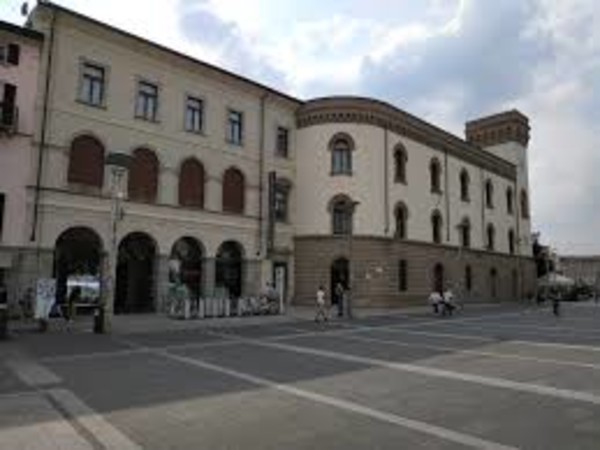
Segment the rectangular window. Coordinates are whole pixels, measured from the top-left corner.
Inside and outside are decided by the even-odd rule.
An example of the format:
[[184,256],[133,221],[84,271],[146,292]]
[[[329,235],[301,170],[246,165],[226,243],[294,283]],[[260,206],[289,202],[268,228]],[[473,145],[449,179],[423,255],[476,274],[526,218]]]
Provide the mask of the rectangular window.
[[3,230],[4,220],[5,200],[5,194],[1,193],[0,193],[0,241],[2,241]]
[[186,131],[194,132],[199,133],[203,131],[204,123],[203,125],[204,113],[204,104],[202,100],[197,98],[191,97],[188,96],[186,101],[185,124]]
[[80,100],[85,103],[94,106],[101,106],[104,104],[105,90],[105,70],[103,67],[89,63],[83,63],[82,67],[81,82]]
[[400,292],[406,292],[408,289],[407,265],[407,260],[400,260],[398,266],[398,288]]
[[158,111],[158,86],[149,82],[141,81],[138,84],[138,91],[136,107],[136,117],[139,118],[150,121],[157,121]]
[[289,129],[282,127],[277,127],[277,139],[276,156],[284,158],[288,158],[289,142]]
[[276,185],[274,192],[274,208],[275,220],[278,222],[286,222],[288,219],[288,204],[289,196],[288,194],[289,190],[286,186]]
[[14,130],[16,127],[17,112],[16,103],[17,88],[15,85],[8,83],[0,84],[0,90],[2,91],[2,95],[0,98],[0,126],[4,129],[8,128]]
[[6,53],[7,49],[6,46],[2,45],[0,45],[0,64],[4,64],[7,62],[6,59]]
[[12,43],[8,45],[7,50],[6,59],[9,64],[13,65],[18,66],[20,61],[20,46],[17,44]]
[[227,141],[232,144],[237,145],[242,145],[243,139],[243,113],[239,111],[229,110],[228,113],[227,136]]

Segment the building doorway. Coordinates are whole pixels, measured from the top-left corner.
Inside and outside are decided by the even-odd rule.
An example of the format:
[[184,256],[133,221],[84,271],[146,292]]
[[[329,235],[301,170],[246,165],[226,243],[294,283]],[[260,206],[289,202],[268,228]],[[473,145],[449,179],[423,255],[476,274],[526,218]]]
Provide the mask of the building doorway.
[[436,292],[444,292],[445,281],[444,266],[440,263],[435,265],[433,273],[433,290]]
[[332,304],[338,304],[339,300],[336,295],[336,286],[340,282],[346,291],[349,287],[349,263],[348,259],[344,258],[338,258],[332,263],[330,272],[330,292],[331,300]]
[[287,299],[288,281],[288,266],[286,262],[275,262],[273,265],[273,274],[274,286],[283,304],[286,304]]
[[116,291],[114,310],[116,314],[152,312],[155,308],[154,295],[154,276],[156,256],[156,246],[152,238],[145,233],[135,232],[127,235],[120,243],[118,253]]
[[82,299],[91,302],[99,301],[100,291],[100,278],[102,251],[102,242],[98,234],[92,229],[84,227],[75,227],[67,230],[60,235],[56,241],[54,253],[54,276],[56,280],[56,301],[63,304],[70,295],[70,291],[76,287],[80,288],[82,292]]
[[196,300],[200,298],[202,294],[203,266],[203,257],[204,253],[200,242],[192,237],[183,237],[174,244],[171,252],[170,259],[169,282],[174,283],[180,281],[187,286],[192,299]]
[[490,271],[490,294],[492,299],[497,299],[497,272],[496,268],[492,268]]
[[217,252],[216,261],[215,285],[217,290],[224,291],[224,295],[230,298],[239,298],[242,294],[243,266],[243,250],[240,244],[234,241],[227,241],[222,244]]

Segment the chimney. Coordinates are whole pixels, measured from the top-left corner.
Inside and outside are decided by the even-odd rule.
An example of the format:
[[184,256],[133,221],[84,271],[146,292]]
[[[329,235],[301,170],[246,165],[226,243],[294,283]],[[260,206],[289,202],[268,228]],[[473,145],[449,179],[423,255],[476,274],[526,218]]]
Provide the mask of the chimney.
[[482,147],[488,147],[502,144],[510,142],[516,142],[527,148],[530,136],[529,118],[517,110],[512,110],[473,120],[466,123],[465,133],[467,142]]

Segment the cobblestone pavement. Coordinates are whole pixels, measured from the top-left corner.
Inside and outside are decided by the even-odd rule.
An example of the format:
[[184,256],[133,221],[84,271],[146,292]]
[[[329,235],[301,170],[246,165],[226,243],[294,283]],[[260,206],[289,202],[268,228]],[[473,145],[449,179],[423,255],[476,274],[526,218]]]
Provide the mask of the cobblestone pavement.
[[589,304],[564,304],[563,316],[555,319],[548,310],[502,305],[490,307],[472,306],[452,318],[436,318],[424,310],[366,317],[317,325],[307,315],[269,320],[206,322],[162,329],[159,319],[150,318],[151,325],[144,326],[141,318],[129,333],[123,326],[111,336],[94,335],[77,326],[69,331],[57,326],[44,336],[21,328],[9,342],[0,342],[0,449],[125,449],[425,449],[600,449],[600,306]]

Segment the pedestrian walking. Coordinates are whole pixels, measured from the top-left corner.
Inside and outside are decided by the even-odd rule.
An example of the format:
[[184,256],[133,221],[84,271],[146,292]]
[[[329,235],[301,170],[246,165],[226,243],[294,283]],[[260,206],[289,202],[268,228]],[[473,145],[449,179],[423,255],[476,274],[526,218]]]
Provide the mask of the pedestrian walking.
[[560,315],[560,311],[561,293],[559,292],[554,292],[552,296],[552,300],[553,312],[554,316],[559,317]]
[[328,321],[328,317],[327,312],[325,306],[325,291],[323,286],[319,286],[316,295],[316,300],[317,306],[316,304],[317,310],[316,308],[315,322],[325,321],[326,322]]
[[82,291],[80,286],[75,286],[71,292],[68,298],[67,305],[67,316],[66,318],[69,323],[73,322],[75,318],[75,309],[77,304],[81,302]]
[[442,295],[442,303],[443,307],[442,311],[442,315],[447,315],[452,316],[453,312],[456,307],[454,303],[454,296],[450,288],[448,288]]
[[430,295],[428,300],[433,309],[433,313],[436,315],[440,312],[440,308],[442,303],[442,297],[439,291],[433,291]]

